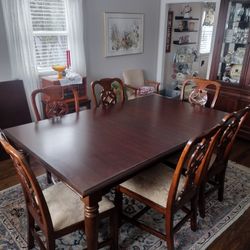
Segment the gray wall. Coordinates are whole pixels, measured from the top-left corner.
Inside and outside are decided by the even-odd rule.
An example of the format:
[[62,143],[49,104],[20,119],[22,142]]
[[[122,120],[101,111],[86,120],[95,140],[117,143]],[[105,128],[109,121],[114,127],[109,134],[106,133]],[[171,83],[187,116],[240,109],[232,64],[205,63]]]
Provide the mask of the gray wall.
[[11,75],[10,60],[8,52],[8,48],[7,44],[5,28],[3,17],[2,5],[0,1],[0,81],[4,81],[11,80]]
[[[131,68],[140,68],[144,69],[148,79],[155,79],[156,73],[157,52],[158,42],[159,13],[160,11],[160,0],[90,0],[84,0],[85,25],[85,29],[86,41],[85,45],[86,49],[87,67],[87,71],[88,83],[92,80],[104,77],[121,76],[123,70]],[[104,12],[117,12],[140,13],[144,13],[144,52],[140,54],[112,57],[104,57]],[[2,7],[0,3],[0,81],[9,80],[11,79],[10,63],[7,44],[2,12]]]
[[[120,76],[124,70],[134,68],[140,68],[144,69],[148,79],[156,79],[157,54],[160,4],[160,0],[87,0],[86,5],[86,43],[87,71],[88,81],[104,77]],[[114,57],[105,57],[104,54],[105,49],[104,44],[104,12],[116,12],[139,13],[144,13],[144,53],[140,54],[118,56]]]

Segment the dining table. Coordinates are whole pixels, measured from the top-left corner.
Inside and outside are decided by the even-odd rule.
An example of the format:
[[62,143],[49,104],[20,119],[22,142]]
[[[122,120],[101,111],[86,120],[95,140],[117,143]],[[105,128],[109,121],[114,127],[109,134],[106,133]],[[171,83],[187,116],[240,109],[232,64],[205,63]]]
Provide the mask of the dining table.
[[154,94],[118,104],[108,109],[100,108],[92,109],[40,121],[9,128],[4,130],[7,137],[14,143],[41,162],[46,169],[57,177],[78,193],[84,203],[85,223],[85,230],[88,249],[97,249],[98,227],[98,203],[104,194],[114,187],[141,171],[153,165],[183,147],[188,140],[210,129],[222,120],[226,113],[214,109],[203,107]]

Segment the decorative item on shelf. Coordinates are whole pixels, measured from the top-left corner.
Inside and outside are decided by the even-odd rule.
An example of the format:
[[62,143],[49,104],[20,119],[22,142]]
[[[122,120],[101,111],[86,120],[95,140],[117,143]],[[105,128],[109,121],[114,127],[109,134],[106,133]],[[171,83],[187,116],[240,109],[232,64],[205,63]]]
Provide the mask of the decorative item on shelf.
[[188,31],[194,31],[195,29],[195,22],[189,22],[188,25]]
[[189,35],[183,35],[185,36],[180,36],[179,39],[179,44],[189,43],[190,42],[189,37]]
[[244,57],[246,50],[246,48],[240,47],[239,47],[235,50],[237,51],[227,51],[229,52],[225,55],[224,60],[224,61],[227,65],[238,64],[242,64],[243,62]]
[[233,64],[230,70],[230,75],[233,80],[239,81],[240,79],[242,69],[242,65],[240,64],[235,64],[234,66]]
[[186,46],[185,46],[178,48],[175,54],[174,59],[173,70],[172,79],[174,79],[177,83],[178,88],[182,89],[181,88],[183,81],[189,77],[195,74],[199,74],[197,72],[193,72],[192,68],[195,61],[197,61],[198,55],[197,49]]
[[176,79],[177,81],[181,81],[181,82],[185,81],[186,77],[186,75],[180,72],[179,71],[176,75]]
[[56,71],[57,71],[58,75],[58,79],[62,79],[63,77],[63,73],[66,68],[66,66],[64,65],[52,65],[52,69]]
[[242,29],[235,27],[232,32],[233,32],[232,37],[232,42],[235,43],[243,44],[247,44],[247,41],[249,29]]
[[179,31],[183,31],[184,30],[184,26],[182,21],[180,21],[178,25],[178,27]]
[[216,4],[214,3],[205,3],[204,10],[205,8],[205,15],[204,20],[202,25],[205,26],[213,26],[214,24],[214,20],[215,10]]
[[190,18],[192,10],[191,6],[187,5],[185,5],[183,11],[182,9],[182,14],[184,18]]
[[246,49],[247,48],[239,47],[238,47],[234,53],[233,58],[233,63],[236,64],[243,64],[243,60],[245,55]]

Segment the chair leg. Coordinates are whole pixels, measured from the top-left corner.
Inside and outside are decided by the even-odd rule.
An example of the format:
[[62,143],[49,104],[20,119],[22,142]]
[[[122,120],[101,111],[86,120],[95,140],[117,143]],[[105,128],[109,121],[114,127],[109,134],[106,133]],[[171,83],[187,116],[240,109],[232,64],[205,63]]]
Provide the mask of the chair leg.
[[173,223],[173,219],[172,217],[168,212],[165,216],[165,223],[166,237],[167,249],[170,250],[174,250],[174,240]]
[[197,197],[194,197],[191,201],[191,210],[192,214],[191,221],[191,229],[192,231],[196,231],[197,229]]
[[200,217],[204,218],[205,216],[205,189],[206,183],[202,183],[199,190],[199,211]]
[[52,184],[52,178],[51,171],[50,173],[47,169],[46,171],[47,179],[47,183],[50,184]]
[[28,214],[28,249],[32,249],[35,245],[34,242],[34,237],[32,233],[35,229],[35,225],[34,218],[31,216],[29,212],[28,212],[27,216]]
[[47,249],[50,250],[55,250],[56,245],[55,244],[55,239],[53,239],[49,238],[49,240],[48,238],[46,242],[47,244]]
[[219,201],[223,201],[224,195],[224,189],[225,175],[225,171],[226,173],[225,169],[220,175],[218,178],[219,182],[218,195],[218,199]]
[[118,237],[119,233],[118,220],[118,212],[116,207],[114,213],[111,214],[110,219],[110,232],[112,240],[111,250],[117,250],[118,248]]
[[119,228],[122,224],[122,202],[123,198],[122,194],[119,189],[119,187],[116,187],[115,192],[115,205],[117,212],[117,216],[118,226]]

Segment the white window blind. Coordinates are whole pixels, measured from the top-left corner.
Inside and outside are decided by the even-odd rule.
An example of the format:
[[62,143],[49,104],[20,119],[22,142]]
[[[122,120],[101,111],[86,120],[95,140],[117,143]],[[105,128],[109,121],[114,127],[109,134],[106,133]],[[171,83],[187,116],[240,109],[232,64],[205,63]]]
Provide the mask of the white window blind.
[[68,47],[68,36],[66,15],[65,6],[65,0],[30,0],[31,18],[32,22],[34,43],[36,59],[37,69],[40,72],[46,71],[50,71],[52,65],[57,64],[66,65],[66,51]]
[[[201,54],[205,54],[210,53],[211,49],[212,40],[213,32],[213,25],[205,25],[203,24],[201,28],[200,45],[200,49],[199,47],[200,53]],[[203,19],[202,23],[204,23],[205,14],[205,10],[203,14]]]

